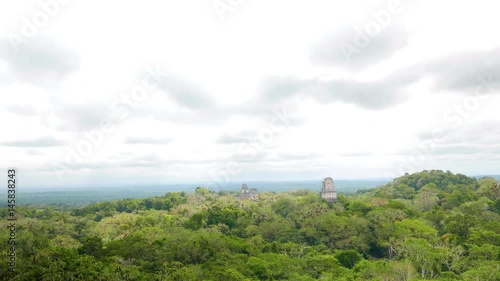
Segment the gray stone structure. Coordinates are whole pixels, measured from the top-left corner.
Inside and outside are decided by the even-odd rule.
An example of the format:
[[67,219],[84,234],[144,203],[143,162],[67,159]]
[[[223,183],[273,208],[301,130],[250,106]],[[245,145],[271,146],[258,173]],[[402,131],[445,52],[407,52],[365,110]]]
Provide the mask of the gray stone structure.
[[246,199],[255,200],[259,199],[259,195],[256,188],[249,189],[247,185],[247,184],[244,183],[241,188],[240,193],[240,199]]
[[336,202],[337,200],[337,196],[333,180],[331,177],[328,177],[323,180],[321,195],[321,199],[322,198],[329,202]]

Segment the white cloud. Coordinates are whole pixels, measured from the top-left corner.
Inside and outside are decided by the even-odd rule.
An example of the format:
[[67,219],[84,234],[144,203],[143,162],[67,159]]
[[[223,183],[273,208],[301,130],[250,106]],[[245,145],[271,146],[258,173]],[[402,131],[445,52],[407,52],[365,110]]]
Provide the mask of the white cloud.
[[57,85],[63,81],[67,76],[72,74],[79,69],[79,58],[73,51],[58,44],[53,38],[47,37],[37,37],[15,49],[5,40],[0,42],[0,59],[6,62],[9,66],[13,74],[22,82],[37,84],[37,85],[52,86]]
[[[294,2],[280,0],[269,2],[247,1],[221,22],[209,3],[161,1],[148,3],[80,1],[66,5],[48,25],[15,52],[5,40],[10,32],[18,31],[21,18],[29,15],[39,6],[10,1],[0,4],[0,90],[3,99],[0,108],[3,131],[0,149],[4,162],[25,169],[32,185],[95,183],[92,177],[117,183],[117,174],[127,170],[127,180],[162,182],[180,180],[211,181],[210,173],[232,161],[240,162],[242,170],[233,180],[264,180],[270,178],[322,178],[326,175],[342,178],[377,177],[393,172],[399,163],[397,157],[415,149],[415,141],[421,140],[436,128],[444,129],[449,137],[418,169],[437,168],[470,174],[493,173],[498,161],[498,107],[500,99],[498,84],[500,38],[495,36],[500,20],[495,14],[499,7],[496,2],[484,0],[478,2],[434,1],[402,2],[405,8],[349,62],[339,50],[339,44],[352,40],[356,34],[355,27],[363,27],[373,19],[373,14],[387,7],[388,1],[340,1],[318,0]],[[59,183],[50,166],[53,161],[65,161],[67,145],[73,146],[85,139],[84,133],[97,129],[113,107],[113,102],[130,93],[148,66],[159,65],[168,76],[145,101],[132,108],[128,117],[116,123],[116,130],[103,138],[103,142]],[[254,146],[260,132],[266,129],[275,116],[275,111],[285,105],[289,110],[290,124],[252,157],[238,152],[239,146],[248,142]],[[493,81],[489,97],[463,116],[457,107],[466,104],[480,82],[477,77],[490,77]],[[460,118],[460,127],[442,117],[450,110],[454,110],[451,117]]]

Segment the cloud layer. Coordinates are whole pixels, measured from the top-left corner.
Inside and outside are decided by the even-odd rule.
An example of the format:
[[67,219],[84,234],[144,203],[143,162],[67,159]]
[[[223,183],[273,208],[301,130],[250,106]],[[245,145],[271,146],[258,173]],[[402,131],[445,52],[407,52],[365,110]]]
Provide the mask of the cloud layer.
[[73,51],[56,42],[53,38],[47,37],[35,37],[26,44],[22,44],[15,49],[10,44],[7,40],[0,41],[0,60],[4,61],[9,65],[10,69],[21,82],[31,83],[36,85],[51,86],[57,85],[70,75],[74,73],[78,70],[80,63],[78,55]]
[[[271,3],[258,2],[242,6],[222,24],[212,10],[177,1],[120,4],[121,13],[115,13],[116,5],[103,3],[95,14],[95,5],[84,2],[61,9],[59,16],[16,51],[7,40],[0,41],[0,115],[4,133],[0,142],[0,152],[6,165],[21,166],[37,185],[42,174],[48,185],[59,183],[51,164],[73,162],[60,184],[67,185],[99,178],[102,182],[126,180],[117,174],[127,174],[131,180],[145,176],[152,182],[185,181],[209,181],[227,177],[232,181],[299,178],[320,179],[327,175],[344,178],[376,177],[399,173],[400,157],[407,159],[419,147],[414,143],[427,141],[437,127],[443,129],[447,138],[408,172],[431,168],[437,168],[465,173],[493,173],[498,165],[500,82],[500,39],[494,35],[500,19],[496,17],[497,5],[483,0],[477,3],[414,1],[375,34],[367,34],[366,27],[387,3],[375,1],[338,2],[334,1],[296,2],[278,0]],[[0,17],[0,29],[4,35],[16,31],[20,19],[35,8],[28,3],[5,1],[0,7],[6,14]],[[144,86],[139,78],[148,74],[151,68],[166,74],[144,99],[130,100],[134,87]],[[114,118],[113,129],[103,130],[103,122],[119,113],[123,118]],[[233,172],[234,164],[239,165],[240,173]],[[136,13],[146,7],[149,13]]]

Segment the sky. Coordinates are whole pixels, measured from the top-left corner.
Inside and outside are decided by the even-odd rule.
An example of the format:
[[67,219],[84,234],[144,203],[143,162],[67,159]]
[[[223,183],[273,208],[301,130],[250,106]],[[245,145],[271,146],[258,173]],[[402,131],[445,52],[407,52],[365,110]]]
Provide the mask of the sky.
[[342,1],[320,0],[296,1],[215,0],[157,1],[112,1],[41,0],[37,1],[4,1],[0,3],[0,122],[0,167],[17,167],[20,185],[42,188],[52,187],[140,185],[195,182],[221,188],[231,183],[248,181],[317,180],[330,176],[336,179],[391,178],[427,169],[437,169],[472,175],[499,174],[500,160],[500,49],[498,1],[397,1]]

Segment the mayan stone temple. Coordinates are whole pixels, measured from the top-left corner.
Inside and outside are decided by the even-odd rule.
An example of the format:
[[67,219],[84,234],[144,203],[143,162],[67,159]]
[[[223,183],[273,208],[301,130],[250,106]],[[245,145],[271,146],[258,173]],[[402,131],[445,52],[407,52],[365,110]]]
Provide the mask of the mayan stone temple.
[[336,202],[337,200],[337,196],[333,180],[331,177],[328,177],[323,180],[321,195],[321,199],[322,198],[331,203],[332,202]]
[[246,199],[257,200],[259,197],[258,193],[256,188],[249,189],[247,185],[248,184],[243,184],[240,191],[240,199]]

